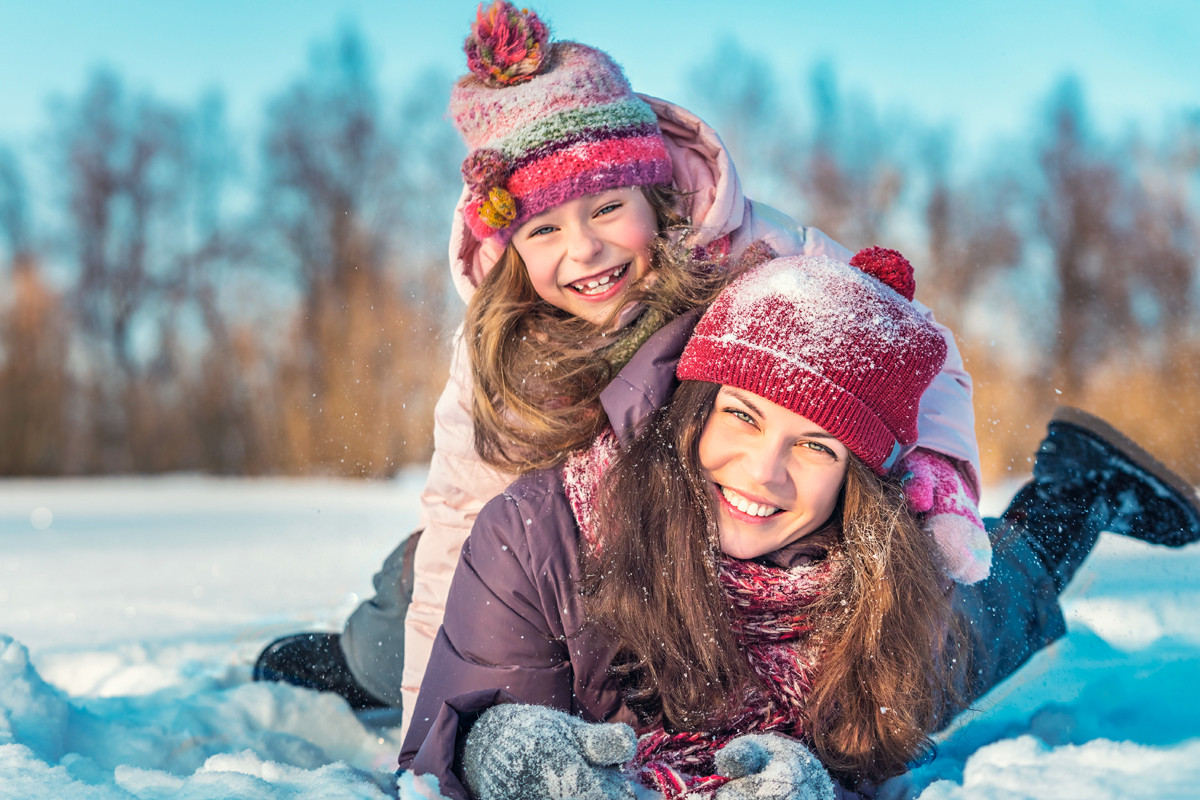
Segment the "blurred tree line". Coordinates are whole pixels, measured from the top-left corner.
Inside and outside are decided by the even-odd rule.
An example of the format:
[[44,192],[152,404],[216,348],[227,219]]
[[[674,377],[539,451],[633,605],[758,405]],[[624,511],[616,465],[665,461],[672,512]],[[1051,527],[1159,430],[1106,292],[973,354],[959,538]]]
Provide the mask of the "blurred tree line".
[[[186,109],[129,89],[112,72],[95,72],[78,96],[56,101],[38,156],[46,179],[33,185],[14,151],[0,149],[0,476],[196,470],[220,474],[311,473],[382,476],[428,455],[433,404],[445,379],[450,333],[462,315],[444,267],[448,217],[458,193],[461,145],[443,113],[451,77],[431,72],[397,102],[382,98],[362,39],[351,30],[313,52],[306,72],[267,102],[262,135],[249,159],[228,128],[219,94]],[[1083,86],[1068,77],[1052,87],[1023,140],[994,144],[991,153],[967,159],[956,153],[953,134],[877,107],[839,88],[833,67],[821,64],[807,78],[812,107],[797,110],[765,63],[728,42],[691,75],[693,95],[683,99],[726,138],[750,195],[778,206],[854,249],[879,243],[903,251],[917,267],[918,295],[954,331],[976,384],[977,425],[987,481],[1023,476],[1053,406],[1066,402],[1100,413],[1200,482],[1200,205],[1200,109],[1178,111],[1153,138],[1133,127],[1118,135],[1104,135],[1089,120]]]

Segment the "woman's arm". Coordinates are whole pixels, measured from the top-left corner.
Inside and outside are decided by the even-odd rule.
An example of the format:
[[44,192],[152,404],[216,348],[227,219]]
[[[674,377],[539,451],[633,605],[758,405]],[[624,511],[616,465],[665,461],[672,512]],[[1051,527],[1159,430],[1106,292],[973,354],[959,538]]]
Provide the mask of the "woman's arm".
[[445,790],[460,743],[459,738],[474,717],[501,698],[566,710],[572,709],[572,671],[567,645],[547,611],[556,607],[557,599],[545,596],[545,584],[538,584],[525,525],[538,512],[507,494],[497,497],[485,506],[463,550],[450,590],[444,621],[436,639],[400,756],[400,767],[438,776]]

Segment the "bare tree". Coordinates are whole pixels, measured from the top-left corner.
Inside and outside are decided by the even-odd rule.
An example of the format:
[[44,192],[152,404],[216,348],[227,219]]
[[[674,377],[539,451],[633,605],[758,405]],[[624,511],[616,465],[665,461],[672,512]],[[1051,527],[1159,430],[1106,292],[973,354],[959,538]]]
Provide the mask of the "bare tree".
[[65,428],[66,399],[69,391],[67,372],[67,324],[59,299],[43,280],[33,242],[26,184],[14,153],[0,147],[0,242],[8,254],[4,298],[0,303],[0,475],[54,474],[60,468],[67,435]]
[[[344,31],[332,45],[314,49],[307,74],[270,103],[270,120],[263,141],[264,186],[262,215],[269,230],[286,255],[281,264],[299,287],[303,308],[296,336],[290,399],[281,410],[295,466],[313,464],[319,468],[356,474],[383,474],[395,469],[395,463],[427,448],[424,398],[433,394],[428,384],[445,374],[437,360],[441,349],[412,348],[415,342],[428,338],[434,326],[423,315],[425,283],[403,268],[405,187],[401,171],[402,150],[386,125],[365,46],[355,31]],[[420,420],[409,420],[407,400],[420,399],[416,404]],[[407,294],[396,291],[400,280],[406,281]]]
[[815,67],[811,76],[814,115],[811,142],[804,157],[787,160],[782,164],[800,164],[800,172],[793,171],[794,178],[808,199],[810,214],[808,221],[853,249],[880,243],[886,232],[888,219],[897,207],[907,180],[907,169],[896,149],[905,132],[899,121],[884,123],[869,104],[846,98],[839,89],[832,64],[822,63]]

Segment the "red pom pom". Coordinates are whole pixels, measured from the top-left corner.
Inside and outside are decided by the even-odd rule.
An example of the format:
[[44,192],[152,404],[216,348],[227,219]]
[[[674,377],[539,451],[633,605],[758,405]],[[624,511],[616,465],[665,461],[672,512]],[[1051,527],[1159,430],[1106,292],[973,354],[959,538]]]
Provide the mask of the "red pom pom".
[[497,0],[485,11],[482,4],[478,7],[476,20],[464,45],[469,70],[485,82],[498,87],[511,85],[527,81],[541,71],[549,52],[549,30],[534,12],[525,9],[519,10],[505,0]]
[[915,295],[915,282],[913,268],[909,261],[898,251],[876,246],[859,251],[850,261],[850,265],[857,267],[889,286],[906,299],[912,301]]

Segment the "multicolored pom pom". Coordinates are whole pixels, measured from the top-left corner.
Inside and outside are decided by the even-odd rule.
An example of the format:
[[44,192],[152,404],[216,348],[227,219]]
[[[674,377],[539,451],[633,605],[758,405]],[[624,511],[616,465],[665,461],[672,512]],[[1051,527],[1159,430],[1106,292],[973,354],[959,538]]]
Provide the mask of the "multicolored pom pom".
[[909,261],[898,251],[876,246],[859,251],[850,261],[850,265],[857,267],[889,286],[906,299],[912,301],[915,295],[915,281],[913,268]]
[[512,223],[516,219],[517,213],[516,201],[512,194],[502,187],[492,187],[488,193],[487,198],[480,206],[478,212],[480,219],[492,229],[501,229]]
[[477,18],[464,45],[469,70],[482,80],[498,87],[511,85],[527,81],[541,72],[549,53],[549,30],[534,12],[524,9],[519,10],[505,0],[497,0],[485,11],[481,3],[477,10]]
[[508,160],[500,151],[488,148],[481,148],[471,153],[463,162],[461,169],[465,184],[477,195],[484,196],[493,188],[502,185],[508,178],[510,167]]

